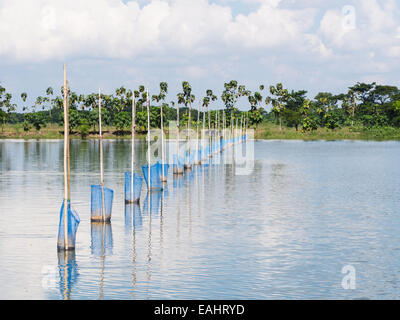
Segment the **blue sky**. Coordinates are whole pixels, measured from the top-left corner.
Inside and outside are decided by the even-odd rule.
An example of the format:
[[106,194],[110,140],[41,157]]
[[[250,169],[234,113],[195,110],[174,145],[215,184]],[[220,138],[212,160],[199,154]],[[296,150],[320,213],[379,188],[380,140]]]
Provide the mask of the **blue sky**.
[[[267,86],[281,82],[290,90],[308,89],[310,98],[320,91],[343,92],[349,86],[358,81],[400,85],[398,76],[400,69],[400,3],[395,0],[350,0],[346,1],[314,0],[144,0],[137,1],[107,0],[89,0],[77,2],[64,0],[0,0],[0,83],[10,91],[21,108],[20,92],[27,92],[29,105],[37,95],[44,95],[47,87],[51,86],[59,92],[62,82],[62,65],[66,61],[70,87],[78,93],[96,92],[100,86],[103,92],[111,93],[120,85],[135,89],[140,84],[148,83],[151,93],[157,91],[159,82],[168,81],[170,93],[168,100],[174,100],[183,80],[191,82],[196,98],[203,96],[206,89],[212,89],[220,96],[224,83],[234,78],[254,91],[261,83]],[[241,101],[242,109],[249,107],[246,101]]]

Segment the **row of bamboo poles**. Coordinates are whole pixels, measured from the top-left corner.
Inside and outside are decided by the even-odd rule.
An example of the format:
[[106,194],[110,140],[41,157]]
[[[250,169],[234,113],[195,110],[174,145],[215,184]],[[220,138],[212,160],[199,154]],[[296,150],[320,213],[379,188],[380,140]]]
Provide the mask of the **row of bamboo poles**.
[[[66,73],[66,67],[64,63],[64,84],[63,88],[64,98],[63,104],[64,108],[64,195],[63,208],[60,214],[60,220],[58,246],[59,250],[75,250],[75,235],[79,221],[79,216],[71,209],[70,180],[69,130],[68,83]],[[100,217],[97,216],[93,217],[94,198],[93,193],[96,186],[92,186],[92,221],[110,222],[111,216],[112,199],[113,191],[104,186],[103,142],[102,127],[101,102],[101,92],[99,88],[98,106],[99,104],[99,117],[100,183],[101,196],[100,207]],[[225,111],[223,111],[221,120],[219,111],[217,112],[213,130],[211,127],[211,121],[210,112],[208,112],[208,126],[209,134],[212,129],[214,134],[209,136],[208,146],[209,148],[208,158],[213,157],[212,153],[223,152],[223,144],[221,145],[220,125],[222,121],[222,142],[225,143],[225,135],[227,131]],[[135,159],[136,103],[134,97],[132,100],[132,129],[131,144],[130,196],[131,203],[135,202],[134,196]],[[152,190],[151,182],[150,113],[150,105],[148,88],[146,88],[147,97],[146,101],[148,130],[147,135],[147,183],[148,193]],[[247,137],[247,119],[241,117],[240,130],[238,130],[238,118],[235,125],[232,116],[231,121],[231,127],[229,130],[230,142],[229,146],[241,141],[239,137],[243,138]],[[167,173],[165,170],[166,155],[163,111],[161,105],[161,170],[160,179],[162,183],[167,183]],[[179,123],[180,119],[179,108],[179,103],[177,106],[177,166],[173,171],[174,175],[184,174],[184,170],[188,170],[192,169],[192,163],[184,161],[184,167],[182,170],[179,165],[180,157],[180,128]],[[200,153],[199,135],[200,111],[200,102],[199,104],[197,116],[196,151],[198,156]],[[191,105],[189,105],[189,121],[187,127],[187,134],[190,147],[191,117]],[[105,212],[107,207],[105,204],[106,195],[105,190],[111,194],[111,202],[108,206],[109,212]],[[202,153],[202,158],[197,157],[194,165],[201,165],[204,160],[204,156]],[[206,115],[203,108],[203,133],[205,133]],[[63,233],[63,242],[59,237]],[[108,204],[110,199],[108,197],[107,202]],[[189,147],[189,156],[191,151]]]

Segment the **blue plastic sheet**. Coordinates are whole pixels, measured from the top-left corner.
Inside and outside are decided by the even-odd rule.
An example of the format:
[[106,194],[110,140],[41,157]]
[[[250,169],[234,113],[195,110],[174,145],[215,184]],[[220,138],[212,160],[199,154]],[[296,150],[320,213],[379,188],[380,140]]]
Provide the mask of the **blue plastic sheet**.
[[131,179],[132,175],[131,172],[125,172],[125,203],[138,203],[140,200],[141,193],[143,182],[143,177],[135,173],[133,175],[133,195],[131,192]]
[[163,165],[160,159],[157,163],[160,167],[159,170],[160,174],[160,178],[162,182],[168,181],[167,180],[168,172],[169,168],[169,164],[165,163]]
[[161,166],[157,163],[155,164],[150,166],[150,180],[148,176],[149,174],[149,169],[148,165],[144,165],[142,168],[144,179],[146,183],[147,187],[148,190],[153,191],[160,191],[163,189],[163,185],[160,176],[161,176],[160,172]]
[[58,250],[71,250],[75,248],[76,234],[80,220],[79,216],[76,211],[71,208],[70,202],[68,199],[67,204],[67,244],[65,244],[64,219],[64,205],[65,201],[63,201],[60,212],[59,229],[58,235],[57,246]]
[[110,221],[111,219],[113,199],[113,194],[114,194],[113,190],[105,187],[103,187],[104,197],[104,209],[103,204],[102,189],[100,185],[91,185],[91,221]]

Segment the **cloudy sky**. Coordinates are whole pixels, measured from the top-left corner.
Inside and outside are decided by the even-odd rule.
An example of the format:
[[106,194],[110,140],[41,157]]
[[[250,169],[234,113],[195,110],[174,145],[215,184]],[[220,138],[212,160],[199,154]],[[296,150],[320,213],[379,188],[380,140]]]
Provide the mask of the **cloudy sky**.
[[148,83],[151,93],[158,89],[159,81],[168,81],[170,89],[169,100],[174,99],[182,81],[187,80],[192,84],[196,97],[202,96],[207,88],[213,89],[220,96],[224,83],[234,78],[254,91],[261,84],[269,85],[281,82],[291,90],[306,89],[311,97],[320,91],[342,92],[357,81],[376,82],[400,86],[400,1],[394,0],[138,0],[87,0],[83,1],[59,0],[0,0],[0,84],[16,96],[25,90],[30,98],[45,94],[48,85],[58,89],[62,86],[62,65],[66,61],[70,87],[78,93],[96,92],[100,86],[104,92],[111,93],[117,87],[123,85],[129,88]]

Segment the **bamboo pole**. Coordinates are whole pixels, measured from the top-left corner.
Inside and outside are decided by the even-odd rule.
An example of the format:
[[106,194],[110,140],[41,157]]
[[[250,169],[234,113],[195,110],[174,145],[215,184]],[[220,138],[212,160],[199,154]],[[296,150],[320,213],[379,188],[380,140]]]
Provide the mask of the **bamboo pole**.
[[100,146],[100,165],[101,183],[101,187],[102,207],[101,213],[102,215],[102,221],[105,221],[105,210],[104,189],[104,175],[103,154],[103,145],[102,128],[101,107],[101,92],[99,87],[99,97],[98,95],[99,103],[99,126]]
[[[202,141],[202,148],[203,150],[201,151],[204,151],[206,146],[205,147],[206,142],[203,136],[204,134],[205,136],[205,123],[206,121],[204,108],[204,104],[202,105],[203,119],[203,124]],[[205,159],[203,153],[202,155],[202,159]]]
[[67,104],[68,113],[67,111],[68,134],[67,151],[67,166],[68,178],[67,176],[68,182],[68,198],[70,202],[71,200],[70,181],[70,150],[69,131],[69,97],[68,80],[66,80],[67,96],[66,94]]
[[163,121],[163,106],[162,103],[160,108],[161,118],[161,153],[162,171],[162,182],[166,182],[167,180],[164,173],[164,165],[165,161],[164,148],[164,138]]
[[179,119],[179,103],[178,101],[177,108],[177,163],[176,174],[179,174],[180,172],[179,164],[180,146],[180,137],[179,126],[180,128]]
[[147,114],[148,130],[147,134],[148,142],[148,150],[147,154],[148,158],[148,191],[152,190],[151,189],[151,184],[150,167],[151,163],[150,152],[150,113],[149,96],[149,92],[147,87],[146,91],[147,93],[146,98]]
[[200,106],[201,102],[199,101],[198,111],[197,122],[197,129],[196,144],[197,160],[197,164],[199,164],[201,163],[201,159],[199,159],[199,128],[200,112]]
[[67,218],[68,210],[68,193],[69,189],[68,184],[68,161],[67,157],[68,151],[68,143],[69,139],[68,134],[69,133],[68,128],[68,114],[67,91],[66,69],[66,65],[64,63],[64,84],[63,88],[64,96],[64,102],[63,100],[64,108],[64,240],[65,250],[69,249],[68,248],[68,216]]
[[134,94],[132,97],[132,130],[131,149],[131,200],[132,204],[134,200],[133,197],[134,179],[135,159],[135,132],[136,124],[135,120],[136,114],[136,104]]
[[[191,102],[189,102],[189,110],[188,127],[188,133],[189,149],[189,160],[190,162],[191,148]],[[190,166],[190,163],[189,164]]]

